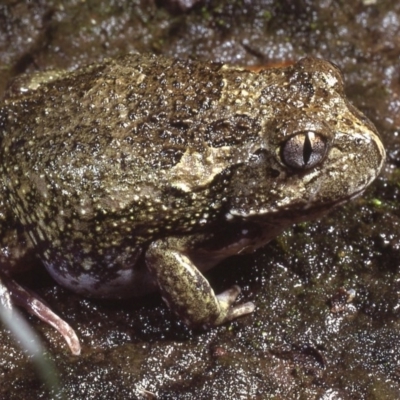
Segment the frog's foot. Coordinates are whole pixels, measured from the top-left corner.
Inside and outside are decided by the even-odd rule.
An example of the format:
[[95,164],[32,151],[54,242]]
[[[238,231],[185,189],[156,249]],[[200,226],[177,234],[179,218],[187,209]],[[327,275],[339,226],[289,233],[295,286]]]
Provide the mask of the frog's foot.
[[0,302],[7,310],[12,311],[12,303],[20,306],[26,309],[29,313],[34,315],[57,330],[64,338],[73,355],[79,355],[81,351],[79,340],[74,330],[63,320],[58,316],[33,293],[25,289],[13,280],[2,276],[0,280]]
[[152,243],[146,253],[146,263],[149,270],[157,281],[163,298],[170,308],[184,321],[187,326],[194,328],[203,328],[216,326],[252,312],[255,308],[252,303],[234,305],[240,290],[237,285],[217,296],[206,279],[187,255],[175,249],[179,244],[179,239],[171,238]]
[[249,314],[253,312],[255,308],[255,306],[252,302],[248,302],[243,304],[233,305],[241,291],[240,287],[238,285],[234,285],[234,286],[216,296],[219,304],[220,310],[220,314],[216,321],[214,321],[213,325],[219,325],[224,323],[235,319],[241,316]]

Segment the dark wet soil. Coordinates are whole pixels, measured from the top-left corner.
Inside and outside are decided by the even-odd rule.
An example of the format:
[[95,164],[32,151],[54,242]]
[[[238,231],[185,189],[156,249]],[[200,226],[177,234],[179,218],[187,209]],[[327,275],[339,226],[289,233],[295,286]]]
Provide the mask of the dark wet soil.
[[[242,300],[252,300],[257,306],[254,314],[208,332],[190,332],[173,317],[157,295],[135,302],[100,302],[81,298],[59,287],[40,269],[25,277],[51,306],[74,326],[83,343],[83,355],[71,357],[61,338],[44,324],[24,314],[43,342],[54,365],[66,398],[81,399],[372,399],[396,399],[400,398],[400,103],[400,3],[386,0],[341,2],[300,0],[294,1],[171,1],[110,0],[96,1],[27,1],[7,0],[0,5],[0,92],[11,78],[20,73],[53,68],[70,68],[131,51],[147,52],[248,65],[293,61],[307,54],[328,59],[340,66],[345,77],[348,96],[375,123],[385,142],[388,158],[384,172],[363,197],[329,215],[321,221],[294,227],[253,255],[231,259],[211,272],[209,277],[217,293],[236,283],[243,288]],[[30,357],[18,347],[7,330],[1,329],[0,334],[2,349],[0,360],[0,399],[62,398],[60,394],[50,394]]]

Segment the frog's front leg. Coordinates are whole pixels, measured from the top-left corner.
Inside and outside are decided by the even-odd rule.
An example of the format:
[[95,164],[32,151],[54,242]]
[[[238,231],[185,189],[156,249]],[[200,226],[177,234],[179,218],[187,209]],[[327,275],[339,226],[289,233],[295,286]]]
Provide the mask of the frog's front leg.
[[179,240],[170,238],[151,243],[146,253],[146,264],[151,273],[157,280],[163,298],[170,308],[190,327],[206,327],[219,325],[236,318],[253,312],[255,305],[250,302],[238,305],[233,305],[241,289],[236,285],[217,296],[206,279],[193,263],[188,256],[179,251]]
[[71,351],[75,355],[79,355],[81,351],[79,340],[74,330],[63,320],[57,315],[40,299],[33,293],[27,290],[7,276],[0,274],[0,306],[4,307],[6,310],[12,312],[14,303],[24,308],[31,314],[36,316],[53,327],[63,336]]

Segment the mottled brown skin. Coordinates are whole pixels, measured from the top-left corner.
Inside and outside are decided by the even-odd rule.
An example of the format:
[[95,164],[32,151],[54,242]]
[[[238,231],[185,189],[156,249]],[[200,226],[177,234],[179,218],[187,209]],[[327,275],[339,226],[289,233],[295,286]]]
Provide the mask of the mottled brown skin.
[[[171,308],[190,326],[214,326],[254,310],[253,303],[232,306],[240,290],[237,286],[216,297],[202,273],[230,255],[252,251],[266,243],[293,223],[321,216],[333,207],[361,193],[378,175],[386,153],[374,126],[346,100],[338,68],[325,61],[306,57],[289,68],[267,70],[257,73],[220,64],[173,60],[149,55],[130,55],[71,72],[54,72],[21,79],[12,86],[0,109],[2,175],[4,215],[8,222],[1,233],[6,238],[6,231],[17,230],[29,246],[29,252],[38,255],[53,277],[61,284],[82,294],[100,297],[138,296],[158,288]],[[3,254],[1,269],[9,276],[18,265],[19,244],[15,240],[8,250],[9,256]]]

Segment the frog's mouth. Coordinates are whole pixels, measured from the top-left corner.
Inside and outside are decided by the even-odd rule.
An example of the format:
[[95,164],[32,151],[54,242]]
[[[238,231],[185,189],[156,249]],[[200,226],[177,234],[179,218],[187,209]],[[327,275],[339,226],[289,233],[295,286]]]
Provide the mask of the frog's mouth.
[[369,185],[369,182],[368,184],[346,196],[340,197],[339,199],[331,201],[310,201],[309,205],[304,208],[304,210],[307,210],[308,208],[313,209],[321,209],[319,208],[327,209],[334,208],[338,206],[342,205],[359,197],[363,194]]
[[335,208],[344,204],[362,195],[365,191],[368,185],[365,186],[347,196],[341,197],[340,199],[331,201],[322,201],[316,198],[315,200],[309,199],[309,201],[296,204],[289,204],[285,207],[270,208],[254,210],[239,210],[235,209],[230,211],[226,216],[228,220],[234,220],[239,219],[254,222],[260,225],[268,225],[275,224],[289,226],[298,223],[316,219],[330,212]]
[[[318,204],[314,203],[306,207],[301,210],[293,210],[291,223],[295,223],[304,222],[319,218],[326,214],[330,212],[334,209],[351,201],[361,196],[365,192],[366,186],[358,191],[346,197],[344,197],[339,200],[323,203]],[[291,212],[288,209],[286,212],[282,211],[282,214],[286,214],[290,215]]]

